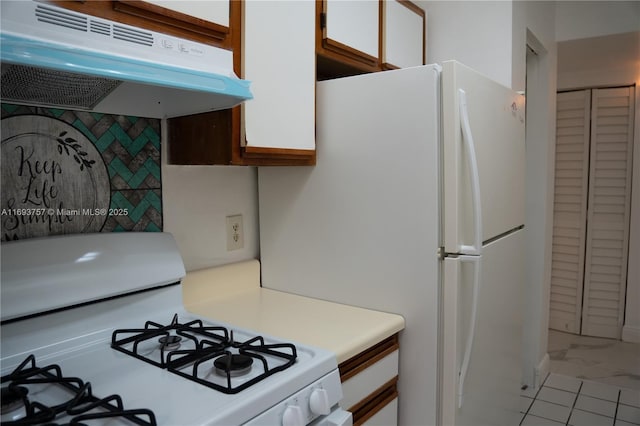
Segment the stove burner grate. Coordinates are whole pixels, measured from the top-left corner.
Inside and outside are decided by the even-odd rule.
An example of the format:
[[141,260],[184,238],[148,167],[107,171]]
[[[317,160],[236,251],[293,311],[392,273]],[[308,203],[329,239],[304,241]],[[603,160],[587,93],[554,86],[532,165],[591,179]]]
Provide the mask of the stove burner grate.
[[[170,324],[166,326],[150,321],[146,322],[144,328],[124,329],[118,329],[113,332],[111,346],[112,348],[149,363],[162,368],[167,368],[167,355],[179,348],[183,340],[192,342],[194,347],[199,347],[203,341],[225,348],[229,343],[229,335],[226,328],[214,326],[205,326],[201,320],[195,320],[183,324],[179,323],[177,314],[175,314]],[[159,360],[146,356],[140,348],[150,340],[158,338],[160,350]]]
[[[15,421],[2,422],[7,425],[51,423],[58,415],[65,413],[73,417],[68,424],[82,424],[82,421],[105,418],[121,418],[142,426],[157,426],[154,413],[147,409],[125,409],[121,397],[115,394],[102,399],[93,395],[90,383],[77,378],[63,376],[61,369],[58,365],[54,364],[41,368],[36,366],[35,355],[29,355],[13,372],[0,379],[1,384],[8,383],[8,386],[2,388],[3,410],[4,415],[5,396],[12,400],[17,399],[19,404],[13,410],[24,407],[25,416]],[[69,400],[55,406],[47,406],[35,401],[31,402],[27,397],[28,391],[27,386],[35,384],[59,385],[70,391],[72,396]],[[94,412],[95,408],[100,411]]]
[[[271,344],[265,344],[263,336],[258,336],[242,343],[234,342],[232,335],[228,348],[236,348],[239,353],[233,354],[228,350],[213,350],[205,344],[200,350],[184,351],[175,351],[169,354],[167,363],[169,371],[211,388],[229,394],[235,394],[278,372],[286,369],[293,365],[297,357],[297,353],[295,345],[287,343]],[[216,369],[216,372],[226,378],[226,386],[218,384],[201,376],[198,372],[201,365],[215,358],[214,367],[216,362],[226,364],[235,354],[240,366],[251,369],[254,361],[258,361],[263,372],[250,379],[234,385],[232,378],[238,376],[238,372],[231,369]],[[280,359],[282,363],[275,366],[270,366],[265,355],[273,358]],[[222,357],[226,361],[219,361]]]
[[[288,343],[266,344],[262,336],[255,337],[245,342],[234,342],[233,331],[229,332],[225,327],[213,326],[205,326],[201,320],[194,320],[183,324],[179,323],[177,314],[175,314],[170,324],[166,326],[150,321],[146,322],[144,328],[115,330],[112,334],[112,348],[206,386],[228,394],[235,394],[270,376],[291,366],[295,363],[297,357],[296,346]],[[148,356],[139,348],[150,340],[159,337],[160,345],[159,361]],[[200,366],[213,360],[214,365],[202,371],[214,370],[216,374],[225,378],[226,385],[221,385],[199,374]],[[176,343],[171,336],[179,337],[194,342],[191,349],[177,349],[169,344]],[[261,369],[259,374],[238,384],[233,382],[232,378],[248,374],[254,368]],[[268,359],[276,365],[270,365]]]

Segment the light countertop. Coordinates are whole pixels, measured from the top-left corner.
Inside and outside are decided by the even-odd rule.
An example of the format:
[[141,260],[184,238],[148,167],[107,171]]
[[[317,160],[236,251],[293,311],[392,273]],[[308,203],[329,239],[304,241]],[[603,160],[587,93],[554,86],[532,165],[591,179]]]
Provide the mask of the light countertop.
[[370,310],[301,296],[260,287],[260,265],[257,259],[188,273],[183,282],[183,301],[186,308],[193,313],[205,316],[258,332],[333,351],[336,355],[338,364],[346,360],[403,329],[405,325],[404,318],[399,315]]

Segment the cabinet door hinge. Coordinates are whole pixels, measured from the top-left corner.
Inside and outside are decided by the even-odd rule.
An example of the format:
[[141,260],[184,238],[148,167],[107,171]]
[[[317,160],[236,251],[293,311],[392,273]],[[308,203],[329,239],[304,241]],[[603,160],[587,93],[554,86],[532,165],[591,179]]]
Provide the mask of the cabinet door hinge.
[[320,15],[320,29],[322,29],[326,28],[326,13],[322,12]]

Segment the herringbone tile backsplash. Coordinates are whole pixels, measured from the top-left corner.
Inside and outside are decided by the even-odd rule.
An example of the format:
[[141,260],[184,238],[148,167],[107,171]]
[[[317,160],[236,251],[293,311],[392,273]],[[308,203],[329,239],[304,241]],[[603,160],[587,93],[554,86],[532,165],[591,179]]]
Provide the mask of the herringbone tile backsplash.
[[[100,232],[136,231],[163,231],[162,208],[160,129],[160,120],[154,119],[37,107],[1,104],[1,120],[21,115],[42,116],[62,121],[82,133],[99,153],[104,165],[97,164],[93,167],[106,167],[109,183],[98,187],[104,188],[109,187],[109,209],[113,214],[107,214],[101,221]],[[6,231],[3,224],[2,239],[9,239],[44,236],[59,233],[71,233],[79,231],[71,227],[61,230],[57,228],[50,232],[42,226],[36,227],[19,234]],[[15,183],[3,180],[1,190],[11,192],[12,188],[4,187]],[[66,173],[80,173],[80,171],[67,167]],[[81,199],[83,195],[79,194],[73,200]],[[64,206],[68,208],[79,208],[80,206]],[[22,222],[22,228],[29,227]],[[2,143],[6,144],[3,136]]]

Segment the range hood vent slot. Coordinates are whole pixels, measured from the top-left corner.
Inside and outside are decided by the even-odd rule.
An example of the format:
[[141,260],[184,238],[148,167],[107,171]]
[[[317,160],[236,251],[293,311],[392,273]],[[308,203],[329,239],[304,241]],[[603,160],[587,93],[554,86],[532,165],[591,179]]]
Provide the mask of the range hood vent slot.
[[84,32],[90,32],[104,35],[115,39],[147,46],[153,46],[154,40],[153,34],[147,31],[115,24],[113,26],[107,23],[93,19],[62,11],[41,5],[37,5],[35,14],[39,22],[55,25]]
[[111,34],[111,26],[108,24],[100,22],[92,21],[90,21],[89,26],[90,26],[89,31],[93,33],[102,34],[100,35],[110,36]]
[[53,9],[42,5],[38,5],[35,10],[35,14],[39,22],[56,25],[60,26],[85,32],[87,32],[88,24],[88,18],[56,9]]
[[113,25],[113,38],[120,40],[126,41],[143,45],[148,46],[152,46],[154,41],[153,34],[146,32],[117,25]]

